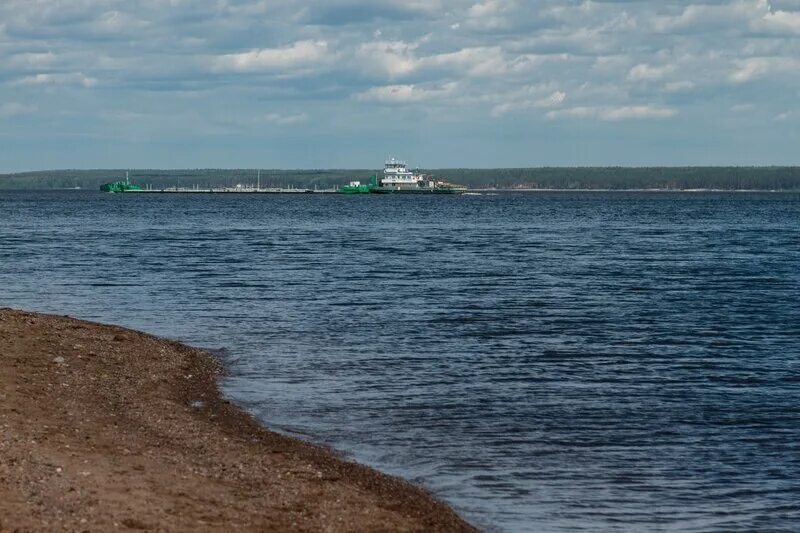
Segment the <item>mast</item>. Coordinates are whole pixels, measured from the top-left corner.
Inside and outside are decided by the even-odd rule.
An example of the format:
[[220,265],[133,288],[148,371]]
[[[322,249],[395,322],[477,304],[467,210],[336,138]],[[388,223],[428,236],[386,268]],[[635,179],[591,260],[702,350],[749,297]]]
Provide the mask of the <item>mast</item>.
[[257,186],[257,190],[260,190],[260,168],[258,171]]

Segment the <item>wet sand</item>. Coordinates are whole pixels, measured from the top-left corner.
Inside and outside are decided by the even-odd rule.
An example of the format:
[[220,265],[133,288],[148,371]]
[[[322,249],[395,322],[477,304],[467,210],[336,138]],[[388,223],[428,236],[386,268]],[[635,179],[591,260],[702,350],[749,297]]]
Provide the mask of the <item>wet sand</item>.
[[145,530],[188,531],[220,530],[383,531],[475,531],[449,508],[416,486],[342,459],[329,450],[271,432],[221,397],[215,380],[223,368],[207,352],[131,330],[72,319],[4,309],[0,311],[0,531],[78,531]]

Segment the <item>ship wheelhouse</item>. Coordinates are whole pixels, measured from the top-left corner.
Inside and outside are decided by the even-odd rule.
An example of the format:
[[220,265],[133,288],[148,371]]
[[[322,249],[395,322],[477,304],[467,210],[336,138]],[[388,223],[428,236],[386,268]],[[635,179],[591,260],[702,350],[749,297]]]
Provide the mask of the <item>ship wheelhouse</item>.
[[386,161],[383,176],[379,183],[379,187],[387,187],[407,189],[420,187],[424,180],[422,176],[409,171],[405,162],[393,158]]

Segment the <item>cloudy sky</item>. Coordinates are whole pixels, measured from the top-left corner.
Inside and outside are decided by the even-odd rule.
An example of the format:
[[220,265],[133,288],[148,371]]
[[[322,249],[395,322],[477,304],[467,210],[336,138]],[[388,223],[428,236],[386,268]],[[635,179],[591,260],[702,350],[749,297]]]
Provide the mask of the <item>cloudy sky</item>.
[[0,0],[0,171],[55,168],[142,167],[257,167],[270,168],[377,167],[387,155],[396,155],[422,167],[584,165],[800,164],[800,0],[652,0],[281,0]]

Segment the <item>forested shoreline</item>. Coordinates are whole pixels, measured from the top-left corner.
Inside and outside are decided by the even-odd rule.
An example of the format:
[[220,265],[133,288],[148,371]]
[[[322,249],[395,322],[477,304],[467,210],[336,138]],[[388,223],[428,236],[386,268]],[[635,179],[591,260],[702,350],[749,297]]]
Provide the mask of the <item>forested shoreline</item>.
[[[564,167],[473,169],[441,169],[421,170],[444,180],[474,188],[521,189],[614,190],[648,189],[671,190],[712,189],[721,190],[800,190],[800,167],[773,167]],[[130,170],[130,180],[140,185],[161,188],[174,186],[227,187],[260,183],[262,187],[287,187],[328,188],[345,184],[351,180],[366,180],[377,171],[373,169],[286,170],[226,169],[143,170]],[[0,174],[0,189],[65,189],[70,188],[97,189],[103,183],[125,178],[126,171],[119,169],[94,169],[90,170],[55,170]]]

